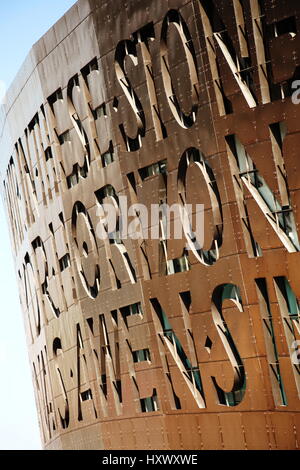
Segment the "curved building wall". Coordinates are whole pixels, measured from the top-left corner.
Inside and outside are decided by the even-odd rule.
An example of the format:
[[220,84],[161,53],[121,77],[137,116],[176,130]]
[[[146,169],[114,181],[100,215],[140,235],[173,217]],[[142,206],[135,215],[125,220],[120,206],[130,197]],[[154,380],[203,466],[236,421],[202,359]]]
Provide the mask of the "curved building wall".
[[[299,340],[299,199],[298,150],[300,135],[298,96],[300,56],[300,7],[297,1],[267,0],[232,0],[112,1],[80,0],[32,49],[11,88],[1,112],[1,178],[10,227],[44,448],[53,449],[296,449],[300,440],[299,404],[300,391]],[[164,212],[158,217],[142,218],[144,211],[153,214],[153,205],[192,204],[194,216],[204,216],[204,246],[186,226],[185,237],[166,239]],[[100,236],[109,231],[103,217],[104,204],[109,202],[118,208],[123,220],[111,238]],[[171,228],[179,220],[176,211],[171,217]]]

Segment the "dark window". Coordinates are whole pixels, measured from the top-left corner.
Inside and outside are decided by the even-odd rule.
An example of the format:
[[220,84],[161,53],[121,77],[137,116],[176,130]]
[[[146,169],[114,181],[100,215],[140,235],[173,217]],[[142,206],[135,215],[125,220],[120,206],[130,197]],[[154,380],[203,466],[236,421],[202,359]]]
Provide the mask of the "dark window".
[[53,108],[54,103],[58,101],[63,99],[62,89],[60,88],[54,92],[48,99],[48,101],[51,107]]
[[149,361],[151,360],[150,356],[150,352],[149,349],[143,349],[141,350],[137,350],[132,352],[133,359],[135,363],[147,361]]
[[154,395],[153,393],[152,397],[145,398],[140,400],[142,412],[150,412],[157,411],[158,409],[158,403],[157,399],[156,390],[154,390]]
[[171,274],[189,271],[190,267],[189,261],[186,255],[183,256],[183,257],[170,260],[167,261],[167,274]]
[[67,185],[69,189],[74,186],[78,184],[79,180],[78,174],[77,171],[76,171],[67,177]]
[[158,162],[145,167],[139,170],[140,175],[142,180],[146,179],[146,178],[160,174],[167,174],[167,160],[162,160]]
[[59,263],[61,272],[65,269],[70,266],[70,257],[69,253],[65,254],[59,261]]
[[106,374],[102,374],[101,377],[102,384],[100,386],[102,390],[105,397],[107,397],[107,381]]
[[140,302],[138,302],[133,304],[120,308],[120,310],[123,316],[128,317],[126,316],[137,315],[143,315],[142,307]]
[[86,66],[81,69],[81,72],[84,78],[86,79],[86,78],[92,71],[97,70],[98,70],[98,65],[97,58],[95,58],[86,65]]
[[65,143],[65,142],[69,142],[71,141],[70,132],[68,129],[67,131],[63,133],[58,136],[58,139],[61,145]]
[[297,30],[296,21],[295,17],[290,17],[282,20],[278,22],[274,23],[274,33],[275,37],[286,34],[290,34],[293,38],[297,33]]
[[45,153],[45,158],[47,162],[48,160],[53,158],[52,150],[50,146],[46,148]]
[[94,118],[95,120],[99,118],[104,116],[105,117],[107,116],[106,107],[105,103],[103,103],[93,111]]
[[84,401],[91,400],[92,398],[92,394],[91,389],[89,389],[81,393],[81,400]]
[[105,168],[107,166],[114,161],[114,154],[110,150],[101,155],[102,163]]
[[30,132],[32,131],[36,124],[39,124],[39,121],[38,114],[36,114],[29,124],[28,127]]

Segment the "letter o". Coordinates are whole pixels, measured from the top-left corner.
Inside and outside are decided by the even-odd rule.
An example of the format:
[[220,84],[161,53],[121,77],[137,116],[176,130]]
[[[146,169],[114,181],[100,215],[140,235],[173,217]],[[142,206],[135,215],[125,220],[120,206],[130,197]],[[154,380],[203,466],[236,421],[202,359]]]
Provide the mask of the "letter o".
[[[98,262],[99,256],[93,227],[90,218],[86,209],[82,202],[78,201],[73,205],[72,218],[72,233],[75,244],[75,257],[78,273],[84,288],[89,297],[95,299],[99,293],[100,283],[100,270]],[[94,257],[94,264],[95,268],[94,277],[94,283],[91,285],[84,270],[84,267],[82,263],[82,255],[86,258],[90,257]],[[81,218],[83,224],[85,224],[89,234],[89,240],[83,240],[81,246],[79,246],[78,239],[79,234],[77,230],[78,222]],[[87,241],[91,247],[91,250],[88,249]],[[79,252],[81,248],[82,253]]]
[[[223,218],[221,201],[216,181],[212,170],[202,154],[198,149],[191,147],[184,152],[180,160],[178,168],[177,184],[178,192],[178,203],[182,206],[181,219],[185,236],[189,247],[199,262],[207,266],[213,265],[219,259],[219,248],[221,247],[223,239]],[[214,237],[210,250],[205,250],[201,248],[199,243],[196,239],[189,223],[187,227],[185,219],[183,219],[184,208],[186,204],[186,179],[187,171],[191,163],[195,163],[200,170],[206,183],[212,206],[212,210],[214,226]]]
[[[181,15],[177,10],[170,10],[166,15],[163,21],[161,33],[160,53],[161,57],[161,68],[164,86],[165,91],[169,105],[173,115],[180,126],[186,129],[192,127],[196,120],[199,98],[199,83],[198,78],[196,56],[191,36],[187,25]],[[172,23],[176,28],[182,41],[188,65],[191,84],[192,108],[190,114],[184,114],[180,107],[180,105],[175,93],[170,72],[168,53],[167,35],[169,26]]]

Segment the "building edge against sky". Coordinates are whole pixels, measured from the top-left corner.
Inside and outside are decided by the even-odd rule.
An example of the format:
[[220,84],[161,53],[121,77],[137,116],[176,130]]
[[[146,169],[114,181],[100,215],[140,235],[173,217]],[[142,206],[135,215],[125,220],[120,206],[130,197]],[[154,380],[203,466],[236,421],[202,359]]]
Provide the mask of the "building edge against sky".
[[[96,1],[80,0],[34,45],[10,90],[1,113],[1,171],[4,197],[7,206],[44,448],[53,449],[293,449],[298,447],[300,378],[297,351],[299,336],[299,245],[298,174],[299,108],[291,98],[300,63],[300,8],[295,1],[213,1],[214,9],[205,1]],[[166,240],[161,232],[160,239],[103,239],[98,238],[99,208],[110,199],[117,206],[121,196],[126,196],[129,205],[140,203],[149,208],[152,203],[205,204],[205,248],[199,249],[193,240]]]

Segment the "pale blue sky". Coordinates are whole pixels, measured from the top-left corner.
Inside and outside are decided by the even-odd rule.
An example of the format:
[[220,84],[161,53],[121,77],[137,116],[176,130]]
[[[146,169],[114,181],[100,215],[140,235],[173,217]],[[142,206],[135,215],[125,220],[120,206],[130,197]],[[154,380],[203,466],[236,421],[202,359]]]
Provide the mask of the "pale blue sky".
[[[1,201],[0,206],[0,296],[1,300],[0,315],[0,450],[9,449],[37,449],[41,448],[34,397],[23,325],[23,320],[20,308],[18,291],[6,220]],[[35,42],[76,2],[73,0],[0,0],[0,80],[9,86],[34,42]]]

